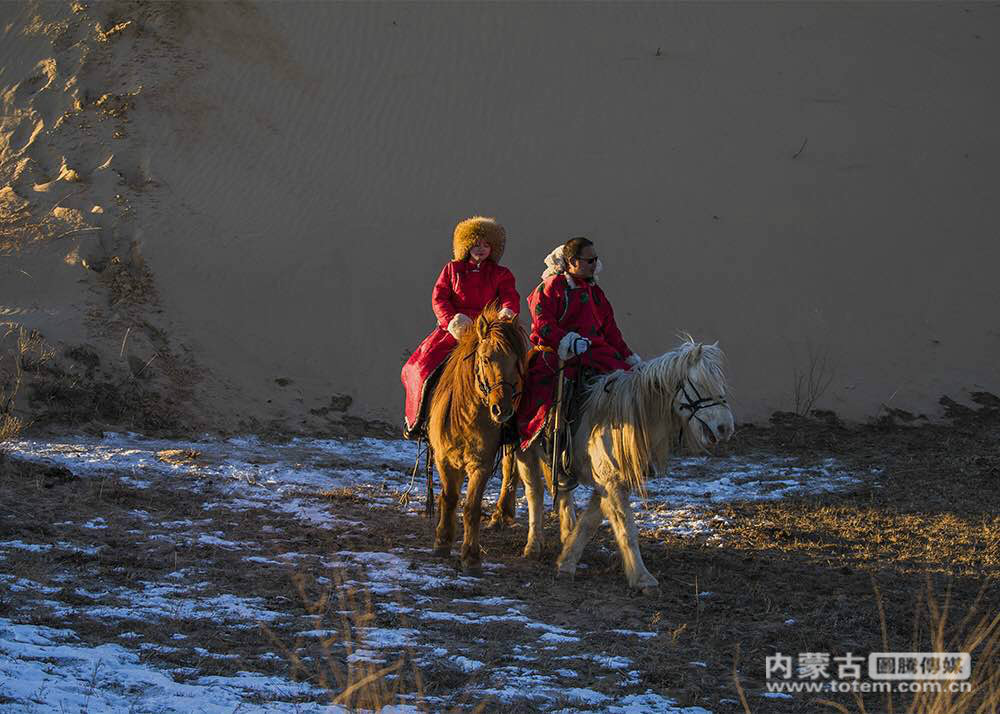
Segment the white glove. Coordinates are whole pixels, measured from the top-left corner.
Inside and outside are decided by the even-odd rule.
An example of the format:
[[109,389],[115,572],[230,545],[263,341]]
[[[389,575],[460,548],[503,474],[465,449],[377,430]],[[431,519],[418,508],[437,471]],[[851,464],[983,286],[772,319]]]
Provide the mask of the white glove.
[[450,321],[447,327],[448,332],[457,340],[461,337],[462,333],[473,323],[469,317],[462,313],[456,313]]
[[561,340],[559,344],[558,351],[559,359],[565,361],[574,356],[579,356],[583,354],[588,350],[591,343],[589,339],[581,337],[577,332],[568,332]]
[[634,367],[642,363],[642,359],[638,354],[634,353],[628,357],[625,361],[630,367]]
[[498,312],[499,318],[510,320],[514,320],[517,316],[517,314],[508,308],[504,307]]

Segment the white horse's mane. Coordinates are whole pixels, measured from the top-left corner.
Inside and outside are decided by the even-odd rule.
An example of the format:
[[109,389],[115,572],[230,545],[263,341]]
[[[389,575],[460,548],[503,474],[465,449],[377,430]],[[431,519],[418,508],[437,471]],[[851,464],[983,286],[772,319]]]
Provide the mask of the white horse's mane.
[[[645,495],[645,481],[651,466],[663,466],[669,454],[672,438],[680,428],[672,406],[678,389],[689,377],[702,397],[723,397],[726,393],[726,381],[722,366],[724,356],[717,343],[707,345],[695,342],[690,336],[685,336],[683,342],[673,350],[639,365],[627,372],[619,370],[596,378],[589,386],[590,391],[583,405],[583,413],[589,417],[592,427],[590,438],[600,438],[604,429],[610,433],[614,457],[620,469],[621,477],[629,489]],[[686,430],[689,444],[696,447],[691,430]],[[663,434],[663,426],[669,438],[654,439],[654,433]],[[690,392],[690,399],[699,398]]]

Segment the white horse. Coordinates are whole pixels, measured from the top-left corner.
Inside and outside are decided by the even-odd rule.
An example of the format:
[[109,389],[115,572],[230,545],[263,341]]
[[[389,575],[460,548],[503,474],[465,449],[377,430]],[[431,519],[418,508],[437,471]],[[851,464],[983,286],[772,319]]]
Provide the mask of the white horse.
[[[638,546],[638,534],[629,498],[631,491],[644,495],[647,474],[665,469],[671,447],[682,436],[690,447],[700,452],[732,436],[734,425],[733,416],[726,401],[726,384],[722,366],[723,355],[717,343],[705,346],[688,338],[675,350],[638,365],[629,372],[619,371],[600,376],[588,384],[589,392],[582,407],[573,445],[573,468],[581,483],[593,487],[592,497],[579,519],[575,517],[571,494],[560,492],[557,504],[563,548],[557,560],[558,574],[572,577],[583,550],[602,521],[601,513],[609,520],[622,555],[628,585],[649,595],[657,592],[658,582],[645,567]],[[537,557],[542,551],[543,474],[551,479],[545,451],[537,440],[526,451],[515,450],[517,471],[524,484],[529,508],[529,531],[524,557]]]

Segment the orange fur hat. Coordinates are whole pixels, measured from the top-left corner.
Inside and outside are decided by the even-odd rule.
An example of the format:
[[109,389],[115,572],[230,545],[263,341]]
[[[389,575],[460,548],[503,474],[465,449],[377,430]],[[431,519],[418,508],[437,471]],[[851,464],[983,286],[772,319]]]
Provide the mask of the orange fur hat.
[[489,258],[498,264],[504,252],[506,237],[505,229],[492,218],[476,216],[462,221],[455,228],[453,239],[454,260],[468,260],[470,248],[476,244],[480,239],[485,240],[490,246],[491,250]]

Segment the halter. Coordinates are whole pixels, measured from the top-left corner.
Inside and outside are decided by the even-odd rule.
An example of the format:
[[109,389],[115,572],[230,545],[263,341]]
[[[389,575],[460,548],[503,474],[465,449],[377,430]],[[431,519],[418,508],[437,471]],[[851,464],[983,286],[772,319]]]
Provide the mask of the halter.
[[[493,391],[507,387],[511,388],[513,392],[511,399],[513,408],[516,412],[522,392],[523,379],[517,384],[502,380],[492,385],[490,385],[483,379],[479,364],[479,359],[474,359],[474,368],[476,383],[482,397],[482,402],[484,406],[489,406],[489,396]],[[472,359],[477,357],[477,352],[473,352],[466,357],[466,359]]]
[[508,386],[512,391],[511,402],[514,409],[516,411],[522,391],[523,379],[517,384],[502,380],[492,385],[487,384],[483,378],[479,366],[479,361],[476,359],[475,372],[477,385],[482,396],[483,404],[488,407],[489,405],[488,399],[490,394],[497,389],[502,389]]
[[[679,405],[681,410],[690,410],[690,414],[688,417],[688,423],[693,418],[700,422],[704,428],[710,432],[711,430],[707,423],[697,415],[698,411],[716,406],[728,406],[725,398],[706,397],[702,397],[693,383],[687,378],[679,384],[678,390],[687,401],[683,402]],[[685,385],[689,385],[698,399],[692,400]]]
[[512,398],[512,404],[516,410],[521,394],[520,386],[507,381],[503,380],[491,386],[486,384],[481,378],[477,369],[477,383],[483,398],[483,403],[488,406],[488,399],[493,390],[509,387],[513,390]]

